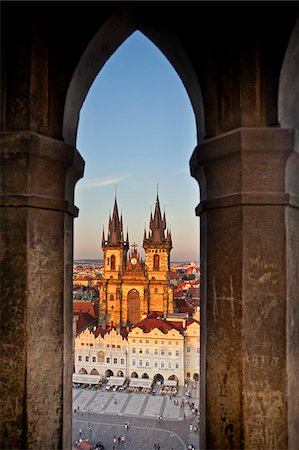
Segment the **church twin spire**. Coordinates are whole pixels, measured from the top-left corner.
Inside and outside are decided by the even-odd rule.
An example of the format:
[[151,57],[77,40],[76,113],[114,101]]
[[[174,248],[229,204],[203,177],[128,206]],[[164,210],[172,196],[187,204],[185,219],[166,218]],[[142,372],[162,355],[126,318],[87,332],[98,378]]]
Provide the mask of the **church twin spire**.
[[147,246],[150,244],[166,244],[170,250],[172,247],[171,231],[167,229],[166,238],[165,235],[166,225],[166,221],[165,210],[162,217],[160,206],[159,198],[157,193],[156,201],[155,205],[154,216],[153,216],[151,211],[150,219],[149,228],[148,238],[146,235],[146,230],[144,230],[144,234],[143,247]]
[[[150,214],[149,232],[147,237],[146,229],[144,230],[143,247],[152,244],[167,244],[168,249],[172,249],[172,243],[171,232],[168,228],[165,237],[166,221],[165,210],[162,218],[158,193],[157,192],[154,214]],[[122,213],[120,219],[119,216],[116,196],[115,199],[112,217],[109,214],[108,232],[107,241],[105,238],[105,233],[103,228],[102,241],[102,247],[109,246],[117,246],[122,244],[129,249],[129,243],[128,230],[127,233],[126,239],[124,239]]]
[[126,240],[124,240],[122,213],[119,219],[118,207],[116,197],[115,199],[112,218],[109,214],[108,231],[107,241],[105,238],[105,233],[103,228],[102,243],[102,247],[107,246],[117,246],[122,244],[126,247],[129,247],[128,230],[127,233]]

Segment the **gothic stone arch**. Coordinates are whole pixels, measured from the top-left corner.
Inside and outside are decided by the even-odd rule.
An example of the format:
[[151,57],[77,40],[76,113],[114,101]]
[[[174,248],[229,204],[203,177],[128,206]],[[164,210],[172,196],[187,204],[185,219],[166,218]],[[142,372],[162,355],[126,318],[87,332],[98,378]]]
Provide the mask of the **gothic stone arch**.
[[[298,351],[298,306],[295,301],[298,283],[298,256],[295,251],[298,247],[298,192],[296,188],[296,156],[294,149],[294,118],[298,110],[291,108],[284,117],[282,105],[288,90],[298,99],[298,86],[289,81],[287,90],[283,89],[286,72],[282,72],[279,124],[277,106],[280,71],[297,15],[296,2],[174,2],[170,9],[167,2],[131,2],[120,7],[118,2],[75,2],[69,21],[69,7],[60,2],[2,2],[2,90],[1,101],[2,211],[1,314],[2,397],[1,440],[9,448],[43,449],[46,438],[49,448],[66,449],[71,447],[72,387],[72,322],[71,291],[73,218],[78,214],[74,204],[74,186],[83,173],[84,162],[75,147],[79,111],[94,78],[113,52],[135,29],[139,29],[155,43],[169,59],[184,83],[195,112],[199,143],[190,160],[191,173],[200,185],[200,204],[195,211],[200,215],[201,237],[201,268],[203,276],[201,287],[201,448],[269,448],[266,437],[271,436],[272,447],[285,448],[299,445],[298,409],[294,408],[299,379],[296,358]],[[224,418],[234,424],[231,433],[225,433]],[[289,43],[298,53],[298,39]],[[44,314],[35,316],[40,308]]]

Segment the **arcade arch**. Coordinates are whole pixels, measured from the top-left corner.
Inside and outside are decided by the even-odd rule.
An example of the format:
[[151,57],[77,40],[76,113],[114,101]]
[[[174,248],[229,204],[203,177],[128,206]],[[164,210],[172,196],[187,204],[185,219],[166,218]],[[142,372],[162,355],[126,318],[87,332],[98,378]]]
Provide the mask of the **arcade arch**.
[[154,383],[163,384],[164,381],[164,377],[160,374],[156,374],[153,379],[154,381]]
[[109,370],[106,370],[105,375],[106,379],[108,377],[114,376],[114,374],[112,370],[108,369]]

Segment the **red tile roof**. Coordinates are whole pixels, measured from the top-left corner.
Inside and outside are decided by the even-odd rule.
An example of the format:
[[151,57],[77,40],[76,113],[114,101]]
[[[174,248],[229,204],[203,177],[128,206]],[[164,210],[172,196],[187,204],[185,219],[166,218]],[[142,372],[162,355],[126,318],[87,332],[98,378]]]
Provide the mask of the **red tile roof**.
[[105,328],[101,327],[103,326],[98,326],[96,330],[92,333],[96,336],[94,337],[98,337],[100,334],[103,338],[105,334],[106,334],[113,330],[117,331],[124,339],[126,339],[128,335],[128,331],[127,327],[121,327],[119,331],[115,326],[111,325],[110,325]]
[[200,325],[200,321],[197,320],[193,318],[189,318],[186,323],[186,326],[188,326],[194,323],[198,323],[196,324]]
[[79,317],[77,322],[76,325],[77,329],[77,333],[78,333],[88,327],[94,325],[92,324],[96,324],[97,320],[94,316],[92,316],[87,312],[82,312],[84,313],[79,313]]
[[149,317],[142,320],[135,324],[132,328],[133,329],[137,327],[142,329],[144,333],[148,333],[154,329],[156,328],[160,330],[162,333],[167,334],[170,330],[174,329],[178,331],[182,331],[182,327],[178,324],[177,323],[175,324],[171,322],[164,320],[156,318],[149,318]]
[[91,315],[95,318],[99,317],[98,316],[99,307],[98,302],[90,302],[86,301],[74,300],[73,303],[73,313],[88,313]]

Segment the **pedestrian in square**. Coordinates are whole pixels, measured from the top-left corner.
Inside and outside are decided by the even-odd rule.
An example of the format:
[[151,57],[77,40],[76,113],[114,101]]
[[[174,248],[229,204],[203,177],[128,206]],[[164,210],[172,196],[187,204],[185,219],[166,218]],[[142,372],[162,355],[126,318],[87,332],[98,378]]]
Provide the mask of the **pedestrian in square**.
[[122,444],[124,444],[125,440],[125,436],[123,435],[122,434],[121,439]]

